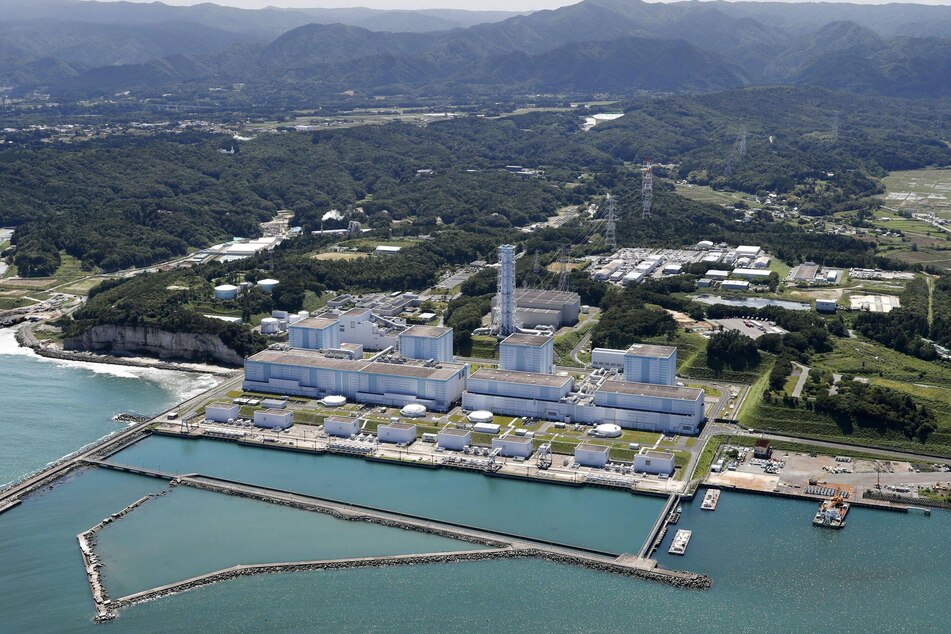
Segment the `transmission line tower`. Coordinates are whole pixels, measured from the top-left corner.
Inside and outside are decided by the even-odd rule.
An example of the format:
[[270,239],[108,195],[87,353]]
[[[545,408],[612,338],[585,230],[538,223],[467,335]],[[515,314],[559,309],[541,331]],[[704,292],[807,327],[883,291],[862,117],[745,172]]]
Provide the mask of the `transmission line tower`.
[[832,144],[836,144],[838,140],[839,130],[839,113],[834,111],[831,132],[831,140]]
[[559,258],[559,277],[558,290],[564,292],[568,290],[568,276],[569,272],[568,267],[568,250],[567,245],[562,245]]
[[648,160],[644,171],[642,182],[642,201],[643,207],[642,214],[642,218],[647,219],[652,218],[652,188],[653,184],[652,167],[650,160]]
[[613,250],[617,247],[616,238],[616,200],[608,193],[607,200],[607,217],[604,236],[604,240],[607,247]]

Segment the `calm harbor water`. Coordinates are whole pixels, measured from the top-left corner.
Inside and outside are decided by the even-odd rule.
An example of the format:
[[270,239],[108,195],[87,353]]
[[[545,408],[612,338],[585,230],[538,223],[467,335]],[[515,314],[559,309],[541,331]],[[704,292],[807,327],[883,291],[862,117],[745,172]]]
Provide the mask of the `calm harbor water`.
[[177,473],[199,473],[357,503],[410,514],[535,537],[617,553],[638,551],[664,504],[664,498],[632,495],[626,492],[588,487],[578,488],[491,477],[473,473],[374,463],[350,457],[326,455],[322,456],[245,446],[213,440],[185,440],[155,435],[109,458],[113,462]]
[[[164,481],[92,468],[78,472],[0,516],[0,632],[420,632],[487,632],[533,630],[543,632],[717,631],[746,632],[947,632],[951,613],[943,596],[951,560],[951,513],[939,512],[927,517],[853,508],[846,530],[832,531],[811,527],[815,504],[725,492],[715,513],[700,511],[698,502],[686,506],[679,527],[695,531],[685,557],[668,556],[669,535],[658,556],[662,565],[711,574],[715,586],[708,592],[687,591],[542,561],[512,560],[258,576],[221,583],[123,610],[116,622],[97,626],[75,535],[142,496],[165,489]],[[663,500],[601,489],[564,487],[490,478],[475,474],[368,463],[361,459],[288,453],[211,441],[188,441],[156,436],[117,454],[116,460],[170,470],[193,471],[614,551],[637,549]],[[147,504],[100,534],[107,585],[120,593],[228,564],[260,560],[444,549],[456,542],[187,489],[179,489]],[[7,416],[0,423],[0,464],[8,481],[114,429],[111,414],[130,409],[159,411],[193,386],[135,376],[101,375],[89,369],[7,354],[0,348],[0,387]],[[8,412],[37,428],[22,436]],[[54,445],[35,444],[36,439],[58,430]]]
[[215,380],[210,376],[162,370],[98,364],[91,364],[47,359],[17,345],[14,328],[0,329],[0,447],[0,487],[123,427],[111,419],[115,414],[132,411],[145,414],[155,414],[177,402],[212,386]]
[[98,549],[107,572],[104,577],[110,596],[119,597],[241,563],[248,564],[480,549],[476,544],[363,522],[350,522],[327,515],[185,487],[175,487],[165,496],[153,498],[119,521],[104,528],[98,535]]

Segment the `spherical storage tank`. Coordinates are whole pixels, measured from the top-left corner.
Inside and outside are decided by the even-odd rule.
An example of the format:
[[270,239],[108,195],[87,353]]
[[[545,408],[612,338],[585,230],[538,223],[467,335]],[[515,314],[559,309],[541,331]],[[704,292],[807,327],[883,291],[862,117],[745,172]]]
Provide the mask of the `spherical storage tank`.
[[263,280],[258,281],[257,284],[262,290],[269,293],[273,291],[275,287],[279,284],[278,280],[268,278]]
[[346,404],[346,398],[342,396],[336,395],[331,395],[323,398],[321,402],[324,406],[331,407],[338,407],[342,406]]
[[493,414],[491,411],[483,410],[478,410],[470,413],[468,417],[469,422],[474,423],[491,423],[493,420]]
[[225,300],[232,300],[237,297],[238,287],[228,284],[221,284],[223,285],[216,286],[214,290],[214,295],[216,299]]
[[427,411],[426,407],[417,403],[412,403],[403,407],[400,412],[401,416],[412,418],[418,418],[424,416]]
[[261,334],[273,334],[279,332],[280,326],[280,320],[272,317],[262,318],[261,325]]
[[603,437],[619,437],[621,434],[621,427],[614,424],[605,423],[596,426],[595,431],[596,435]]

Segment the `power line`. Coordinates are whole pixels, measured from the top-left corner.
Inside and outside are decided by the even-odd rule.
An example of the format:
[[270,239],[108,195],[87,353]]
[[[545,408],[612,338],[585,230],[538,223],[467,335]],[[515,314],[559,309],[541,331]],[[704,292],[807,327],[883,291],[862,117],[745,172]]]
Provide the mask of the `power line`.
[[652,218],[652,188],[653,184],[652,167],[650,160],[648,160],[644,171],[642,183],[642,218],[647,219]]
[[604,241],[606,246],[612,250],[616,248],[616,220],[615,216],[616,212],[616,204],[614,198],[608,193],[607,200],[607,214],[608,212],[604,235]]

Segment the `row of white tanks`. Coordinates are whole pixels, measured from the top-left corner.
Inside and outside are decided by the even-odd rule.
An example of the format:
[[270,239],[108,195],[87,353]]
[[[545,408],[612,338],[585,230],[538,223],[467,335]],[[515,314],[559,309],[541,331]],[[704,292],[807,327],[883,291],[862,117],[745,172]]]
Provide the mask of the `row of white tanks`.
[[[238,294],[242,287],[237,286],[230,284],[222,284],[215,287],[214,292],[214,298],[221,300],[232,300],[236,299]],[[268,278],[257,282],[257,286],[265,292],[270,293],[280,284],[278,280]]]

